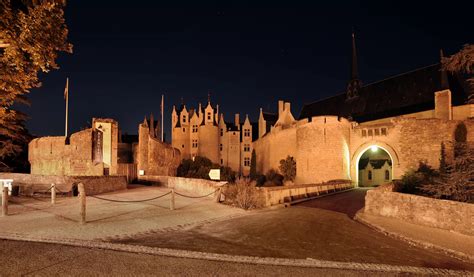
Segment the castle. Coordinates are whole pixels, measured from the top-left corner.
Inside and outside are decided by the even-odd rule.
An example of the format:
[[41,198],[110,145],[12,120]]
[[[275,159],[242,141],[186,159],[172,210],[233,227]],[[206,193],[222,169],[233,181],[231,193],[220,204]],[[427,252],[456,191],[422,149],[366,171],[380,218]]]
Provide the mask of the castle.
[[[191,158],[197,155],[202,155],[247,175],[249,169],[247,161],[253,149],[256,154],[256,167],[258,172],[264,174],[271,169],[278,169],[280,160],[290,156],[294,157],[297,165],[296,184],[308,184],[336,180],[350,180],[357,185],[375,185],[399,178],[410,169],[417,169],[420,160],[435,168],[439,166],[441,144],[445,144],[447,160],[453,160],[453,144],[460,139],[464,142],[474,142],[474,104],[467,102],[473,92],[463,77],[442,71],[439,63],[366,85],[358,79],[357,56],[354,34],[352,40],[352,59],[350,80],[345,91],[329,98],[304,105],[298,119],[292,115],[290,102],[279,101],[277,114],[260,111],[257,136],[251,141],[251,135],[246,136],[245,132],[253,133],[253,126],[247,117],[242,127],[237,119],[233,125],[226,124],[217,107],[213,108],[209,102],[205,109],[189,110],[183,105],[178,109],[173,109],[172,120],[172,145],[181,151],[183,158]],[[460,128],[466,130],[464,137],[454,136]]]
[[234,118],[234,122],[225,122],[223,113],[219,113],[219,106],[213,107],[209,95],[207,104],[204,109],[200,103],[197,109],[190,108],[189,111],[184,103],[177,109],[174,105],[172,112],[172,146],[181,152],[181,158],[186,159],[192,159],[197,156],[201,156],[209,158],[212,162],[229,168],[247,177],[250,171],[251,155],[253,149],[252,142],[255,137],[253,124],[249,121],[248,115],[246,115],[245,120],[241,122],[239,114],[235,114]]

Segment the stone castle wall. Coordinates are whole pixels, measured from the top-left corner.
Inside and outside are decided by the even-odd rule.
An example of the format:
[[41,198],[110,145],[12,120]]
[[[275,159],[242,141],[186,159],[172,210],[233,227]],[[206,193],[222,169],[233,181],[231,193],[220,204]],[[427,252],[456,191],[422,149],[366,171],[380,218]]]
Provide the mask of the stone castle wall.
[[137,151],[137,170],[143,170],[145,175],[166,175],[175,176],[177,168],[181,161],[181,155],[179,150],[156,139],[150,136],[148,127],[140,123],[139,130],[139,141]]
[[219,155],[219,127],[212,124],[207,124],[199,126],[198,155],[203,157],[207,157],[209,159],[214,163],[220,164]]
[[470,204],[453,201],[435,199],[414,195],[392,192],[389,186],[384,186],[367,192],[364,213],[380,216],[395,218],[412,223],[459,232],[468,235],[474,236],[474,205]]

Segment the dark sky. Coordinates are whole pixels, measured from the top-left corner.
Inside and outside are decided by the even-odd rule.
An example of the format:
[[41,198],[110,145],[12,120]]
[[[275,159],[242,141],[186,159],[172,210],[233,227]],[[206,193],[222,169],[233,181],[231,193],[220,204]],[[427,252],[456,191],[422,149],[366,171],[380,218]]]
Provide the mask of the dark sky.
[[171,109],[173,104],[179,105],[182,97],[188,106],[197,106],[198,102],[206,102],[210,90],[212,103],[218,103],[227,120],[233,120],[233,113],[248,114],[256,122],[260,107],[275,111],[277,99],[291,100],[294,117],[299,115],[302,105],[344,91],[349,77],[351,50],[351,29],[355,27],[357,42],[360,78],[365,84],[438,62],[440,47],[449,55],[459,50],[464,43],[473,43],[474,25],[471,14],[473,9],[463,2],[445,1],[441,5],[435,2],[349,1],[324,1],[332,4],[287,1],[284,5],[267,2],[221,1],[217,2],[195,1],[200,5],[176,1],[165,5],[158,1],[100,1],[70,0],[66,9],[66,19],[70,32],[69,41],[74,44],[74,53],[59,57],[60,69],[41,76],[43,87],[31,91],[32,106],[25,110],[31,116],[27,126],[34,135],[62,135],[64,131],[64,106],[63,93],[66,77],[70,76],[70,132],[77,131],[94,117],[110,117],[118,120],[122,132],[137,133],[137,125],[151,112],[159,115],[161,94],[165,93],[165,131],[169,134]]

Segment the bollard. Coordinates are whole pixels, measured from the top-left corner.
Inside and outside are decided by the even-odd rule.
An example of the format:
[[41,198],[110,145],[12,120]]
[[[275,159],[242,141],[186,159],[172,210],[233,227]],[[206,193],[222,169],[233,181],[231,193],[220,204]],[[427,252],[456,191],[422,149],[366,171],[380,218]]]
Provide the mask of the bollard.
[[223,188],[218,188],[217,192],[216,201],[218,203],[220,203],[221,195],[221,189]]
[[54,182],[51,186],[51,204],[55,204],[56,200],[56,192],[55,185]]
[[2,200],[2,216],[7,216],[8,214],[8,187],[3,187]]
[[83,183],[79,183],[78,185],[78,189],[79,195],[78,195],[80,202],[80,211],[81,221],[80,219],[81,224],[85,224],[86,222],[86,195],[84,185]]
[[170,210],[174,210],[175,208],[175,194],[174,187],[171,191],[170,204]]

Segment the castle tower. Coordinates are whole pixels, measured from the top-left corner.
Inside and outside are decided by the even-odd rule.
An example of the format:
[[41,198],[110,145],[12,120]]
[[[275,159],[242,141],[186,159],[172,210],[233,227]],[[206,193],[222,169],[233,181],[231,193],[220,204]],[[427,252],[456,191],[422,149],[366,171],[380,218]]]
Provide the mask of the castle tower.
[[250,172],[251,158],[251,154],[253,149],[252,144],[252,126],[247,113],[244,123],[243,123],[242,127],[242,132],[241,159],[241,171],[244,176],[248,176]]
[[214,109],[211,104],[210,95],[208,95],[208,103],[204,111],[204,118],[202,123],[199,127],[198,151],[198,155],[209,158],[212,162],[216,163],[220,163],[219,156],[219,129],[216,123],[215,118]]

